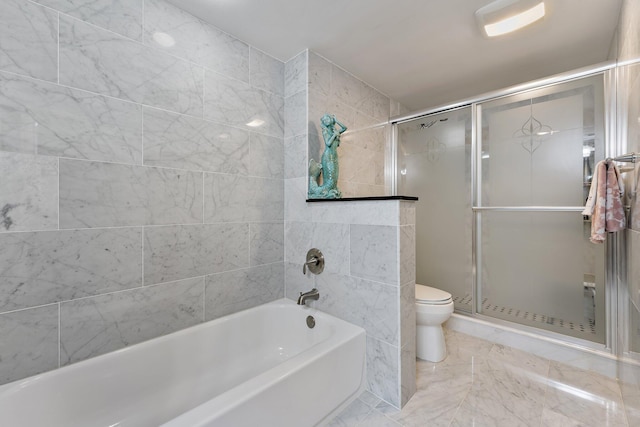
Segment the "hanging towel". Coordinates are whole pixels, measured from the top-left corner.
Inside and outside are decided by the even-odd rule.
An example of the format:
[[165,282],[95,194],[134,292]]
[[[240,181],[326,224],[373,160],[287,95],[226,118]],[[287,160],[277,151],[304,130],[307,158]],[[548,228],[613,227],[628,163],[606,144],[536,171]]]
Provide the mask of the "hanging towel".
[[614,162],[609,162],[601,161],[596,166],[596,171],[594,175],[589,195],[583,214],[588,215],[592,213],[591,235],[590,240],[594,243],[602,243],[605,239],[606,232],[616,232],[625,228],[626,224],[626,219],[622,199],[624,189],[624,185],[619,170]]
[[601,243],[605,240],[606,212],[606,188],[607,166],[605,161],[601,161],[596,166],[591,188],[590,193],[591,198],[591,190],[594,190],[591,220],[591,234],[590,241],[594,243]]
[[623,203],[624,184],[618,168],[614,162],[610,162],[607,167],[606,208],[606,225],[605,227],[607,232],[615,232],[623,230],[626,226],[626,220]]
[[582,215],[590,216],[593,214],[594,208],[596,201],[596,191],[598,183],[598,171],[600,166],[607,164],[604,160],[597,163],[594,169],[595,173],[593,174],[589,193],[588,197],[586,201],[584,211],[583,209]]

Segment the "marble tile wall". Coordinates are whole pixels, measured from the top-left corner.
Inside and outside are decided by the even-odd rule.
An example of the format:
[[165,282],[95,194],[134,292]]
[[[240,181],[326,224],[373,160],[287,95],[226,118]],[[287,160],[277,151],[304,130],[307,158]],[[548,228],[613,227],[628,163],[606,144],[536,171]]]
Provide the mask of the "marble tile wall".
[[[339,150],[340,170],[338,186],[344,197],[378,196],[389,194],[389,188],[385,186],[385,153],[388,129],[385,125],[391,115],[393,101],[378,91],[314,52],[308,52],[309,82],[308,99],[309,107],[308,128],[310,157],[319,162],[324,148],[321,132],[320,119],[325,113],[335,114],[336,118],[349,128],[342,136]],[[302,118],[296,121],[296,128],[303,128]]]
[[[313,52],[305,51],[285,63],[285,143],[284,172],[285,296],[295,300],[300,293],[316,287],[320,292],[320,300],[308,304],[364,328],[367,333],[367,390],[398,408],[404,405],[415,391],[415,322],[414,291],[415,277],[414,206],[411,202],[388,201],[328,202],[306,203],[308,148],[313,152],[313,143],[318,144],[316,123],[325,112],[335,113],[348,127],[351,119],[360,116],[369,120],[388,121],[391,102],[373,89]],[[320,276],[303,275],[302,266],[306,252],[313,247],[319,248],[325,256],[325,270]],[[341,172],[351,173],[347,158],[341,157]],[[343,92],[357,90],[358,98],[353,100]],[[341,184],[344,196],[364,196],[363,192],[348,194]],[[332,73],[338,75],[332,86]]]
[[[401,223],[400,210],[413,210],[411,202],[381,201],[376,203],[376,219],[365,216],[360,220],[351,216],[348,212],[360,209],[358,205],[365,202],[330,202],[308,203],[307,212],[313,220],[305,221],[285,221],[285,297],[295,300],[300,293],[316,287],[320,292],[320,299],[313,306],[364,328],[367,333],[367,389],[398,408],[407,402],[415,390],[415,340],[414,274],[400,274],[400,265],[415,267],[415,234],[414,225]],[[325,269],[320,275],[302,274],[302,265],[306,251],[313,247],[319,248],[325,256]],[[332,210],[332,216],[322,217],[321,212]]]
[[[628,316],[625,320],[628,327],[623,333],[628,336],[620,337],[622,342],[627,342],[634,361],[621,361],[618,366],[620,383],[630,426],[640,423],[640,261],[640,198],[639,192],[640,168],[636,166],[635,173],[627,173],[627,188],[631,188],[629,192],[631,209],[629,225],[626,236],[627,244],[627,288],[625,294],[626,300],[622,302],[624,311]],[[627,152],[640,152],[640,63],[640,4],[632,0],[623,0],[618,29],[618,47],[617,56],[618,60],[636,62],[619,67],[618,73],[619,129],[626,129]]]
[[284,165],[303,157],[284,157],[285,113],[285,64],[162,0],[3,0],[0,4],[0,383],[12,381],[102,354],[208,320],[279,298],[284,296]]

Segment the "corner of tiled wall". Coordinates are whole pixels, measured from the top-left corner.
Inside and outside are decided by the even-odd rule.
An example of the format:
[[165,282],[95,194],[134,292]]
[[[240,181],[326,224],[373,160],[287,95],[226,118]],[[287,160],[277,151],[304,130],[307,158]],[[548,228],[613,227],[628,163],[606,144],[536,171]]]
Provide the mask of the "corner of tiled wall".
[[0,384],[43,372],[284,296],[284,176],[285,64],[162,0],[114,2],[77,2],[73,0],[5,0],[0,3],[0,259]]
[[[285,296],[294,300],[299,293],[317,287],[320,292],[320,300],[313,303],[315,307],[364,328],[367,334],[367,372],[366,385],[369,391],[397,407],[402,406],[415,391],[415,338],[414,291],[410,265],[400,266],[401,256],[410,256],[413,227],[411,223],[413,205],[400,207],[399,201],[374,202],[306,203],[308,158],[319,160],[322,148],[319,124],[320,117],[326,113],[334,114],[352,130],[344,134],[340,149],[341,172],[353,177],[339,183],[344,196],[384,195],[384,150],[385,136],[383,127],[374,128],[374,124],[387,123],[393,102],[353,76],[314,52],[307,50],[285,64],[285,112],[291,105],[308,111],[308,115],[285,113],[285,220]],[[326,262],[324,271],[320,276],[302,275],[302,264],[306,250],[316,246],[323,252]],[[354,166],[359,161],[370,170],[361,174]],[[381,159],[367,164],[361,158],[370,155]],[[373,174],[374,168],[380,176]]]
[[344,197],[382,196],[388,194],[385,185],[385,171],[386,125],[390,117],[392,101],[388,97],[343,69],[314,52],[309,52],[309,156],[319,162],[324,146],[321,135],[320,119],[325,113],[334,114],[339,121],[346,125],[348,129],[341,138],[339,156],[341,165],[338,185]]

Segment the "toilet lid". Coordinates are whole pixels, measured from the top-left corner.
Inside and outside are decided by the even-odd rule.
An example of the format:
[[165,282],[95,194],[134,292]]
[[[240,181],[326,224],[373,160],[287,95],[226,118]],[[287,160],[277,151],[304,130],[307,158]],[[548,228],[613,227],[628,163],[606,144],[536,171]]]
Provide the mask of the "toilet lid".
[[417,284],[415,286],[415,298],[417,302],[422,302],[432,304],[444,304],[449,303],[452,299],[451,294],[445,291],[435,288],[423,285]]

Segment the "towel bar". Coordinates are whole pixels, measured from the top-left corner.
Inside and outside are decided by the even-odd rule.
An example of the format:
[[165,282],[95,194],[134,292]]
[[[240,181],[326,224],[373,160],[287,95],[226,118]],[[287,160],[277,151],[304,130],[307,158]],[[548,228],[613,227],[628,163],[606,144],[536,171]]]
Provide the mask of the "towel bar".
[[581,212],[584,210],[584,206],[499,206],[483,207],[475,206],[471,208],[474,211],[514,211],[533,212],[538,211],[545,212],[543,211],[554,212]]
[[611,160],[619,162],[636,163],[640,158],[640,154],[636,153],[628,153],[630,154],[626,154],[612,158]]

